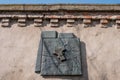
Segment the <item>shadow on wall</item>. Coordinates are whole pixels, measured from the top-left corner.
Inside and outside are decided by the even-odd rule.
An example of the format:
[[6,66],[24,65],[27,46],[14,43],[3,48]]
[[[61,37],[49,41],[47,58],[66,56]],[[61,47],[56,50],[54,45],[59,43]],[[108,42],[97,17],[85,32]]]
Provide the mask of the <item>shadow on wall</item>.
[[82,66],[82,73],[84,73],[80,76],[43,76],[43,78],[47,78],[45,79],[50,78],[54,79],[55,78],[61,79],[65,80],[63,79],[67,80],[65,79],[70,80],[89,80],[88,77],[87,63],[86,54],[86,47],[85,43],[81,41],[81,52]]

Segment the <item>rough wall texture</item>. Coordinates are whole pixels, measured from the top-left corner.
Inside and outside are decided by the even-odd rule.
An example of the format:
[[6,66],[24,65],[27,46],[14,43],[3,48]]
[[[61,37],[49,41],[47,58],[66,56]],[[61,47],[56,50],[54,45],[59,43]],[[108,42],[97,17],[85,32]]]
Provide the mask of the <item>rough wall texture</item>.
[[[114,16],[120,16],[120,12],[109,12],[111,13],[105,12],[81,12],[77,13],[80,17],[80,15],[84,16],[84,15],[90,20],[92,19],[92,24],[89,20],[84,23],[83,19],[87,19],[84,17],[80,18],[82,19],[72,18],[74,17],[71,18],[76,20],[77,21],[69,20],[75,23],[72,27],[68,27],[69,19],[67,23],[66,20],[70,18],[70,16],[66,18],[66,17],[61,18],[58,22],[59,22],[59,27],[51,27],[50,20],[51,19],[55,18],[56,17],[43,18],[42,27],[33,27],[35,26],[34,21],[35,15],[34,18],[29,18],[27,17],[27,20],[21,20],[17,20],[22,18],[19,17],[19,15],[28,14],[32,14],[32,17],[36,14],[32,12],[7,12],[3,11],[5,12],[0,12],[2,16],[1,15],[0,30],[0,76],[0,80],[119,80],[120,78],[120,67],[119,69],[120,63],[120,29],[115,29],[116,24],[116,20],[120,20]],[[82,45],[82,59],[83,75],[81,76],[55,76],[43,77],[38,74],[34,73],[36,59],[37,55],[37,52],[40,39],[40,35],[41,31],[45,31],[46,30],[50,30],[50,31],[54,30],[60,32],[70,33],[70,32],[75,34],[75,35],[81,39]],[[100,24],[100,21],[102,17],[99,17],[99,19],[93,19],[90,17],[88,18],[88,14],[95,15],[102,15],[100,16],[111,15],[115,17],[112,19],[104,18],[109,21],[106,26],[108,27],[106,28],[101,28],[102,20]],[[25,27],[19,27],[18,23],[19,21],[24,24],[25,22]],[[8,27],[2,27],[4,22],[6,26],[6,23],[9,23],[11,27],[7,26]],[[58,14],[51,12],[44,12],[44,14],[50,14],[48,15]],[[82,25],[86,24],[87,22],[90,25],[86,28]],[[17,17],[13,17],[13,19],[10,14],[14,15],[19,14]],[[4,18],[6,19],[6,18],[10,19],[10,23],[8,20],[3,20]],[[74,12],[69,14],[73,15],[77,15]],[[64,15],[64,11],[60,14]],[[37,15],[40,12],[36,12]],[[38,18],[42,19],[41,18],[40,15]],[[41,23],[41,20],[37,21]],[[26,19],[24,17],[21,19]],[[106,20],[105,23],[106,24]]]

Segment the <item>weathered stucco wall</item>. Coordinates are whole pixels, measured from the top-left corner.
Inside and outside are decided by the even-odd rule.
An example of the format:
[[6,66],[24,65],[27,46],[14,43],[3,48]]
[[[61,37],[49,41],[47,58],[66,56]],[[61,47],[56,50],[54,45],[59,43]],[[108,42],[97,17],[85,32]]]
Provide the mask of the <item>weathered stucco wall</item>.
[[[110,20],[110,23],[108,23],[107,28],[101,28],[101,25],[100,25],[98,20],[95,20],[89,27],[85,28],[84,27],[82,21],[80,20],[75,21],[75,25],[72,27],[67,27],[66,21],[64,19],[59,21],[59,27],[51,27],[49,20],[50,19],[44,20],[43,25],[42,27],[34,27],[33,20],[34,19],[28,19],[25,27],[19,27],[16,19],[10,19],[11,21],[10,23],[11,27],[2,27],[2,23],[0,22],[0,71],[0,80],[119,80],[120,78],[120,67],[119,69],[120,63],[120,29],[115,29],[116,24],[114,20]],[[39,75],[41,74],[37,74],[33,71],[35,70],[35,65],[37,54],[38,47],[40,39],[40,35],[41,31],[47,31],[47,30],[51,31],[56,30],[54,31],[69,33],[73,33],[78,37],[80,38],[81,42],[82,49],[81,50],[82,60],[83,74],[82,76],[55,76],[43,77]],[[114,12],[114,14],[120,14],[119,12]],[[101,14],[100,12],[100,15],[105,15],[103,13]],[[14,12],[14,14],[19,14],[15,12]],[[113,13],[109,13],[107,14],[111,14]],[[30,13],[33,14],[34,16],[34,13]],[[99,12],[96,13],[99,14]]]
[[[87,28],[83,28],[79,25],[78,25],[74,27],[66,27],[54,28],[48,27],[38,28],[31,25],[23,28],[19,27],[15,24],[10,28],[6,28],[0,27],[0,45],[1,43],[0,50],[0,63],[1,61],[0,68],[0,76],[1,80],[44,80],[47,78],[42,78],[39,74],[35,74],[34,71],[36,58],[40,36],[41,31],[46,30],[55,30],[59,32],[71,32],[75,33],[76,36],[80,37],[81,41],[85,43],[87,64],[88,70],[88,76],[90,80],[112,80],[114,79],[119,80],[120,76],[119,74],[120,72],[120,67],[119,69],[120,63],[120,46],[120,30],[117,30],[113,28],[109,28],[105,29],[99,27]],[[63,79],[62,77],[58,77],[54,80]],[[70,77],[74,80],[77,78]],[[80,78],[76,79],[79,80],[79,79]]]

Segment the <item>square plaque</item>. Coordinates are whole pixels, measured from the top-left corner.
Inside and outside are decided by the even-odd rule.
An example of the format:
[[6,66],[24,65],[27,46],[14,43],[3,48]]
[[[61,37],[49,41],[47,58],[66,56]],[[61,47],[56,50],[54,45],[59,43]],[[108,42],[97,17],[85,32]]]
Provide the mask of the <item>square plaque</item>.
[[[70,36],[67,32],[67,35],[70,37],[65,37],[66,34],[65,33],[61,35],[58,36],[60,37],[50,38],[45,38],[42,40],[43,46],[42,44],[43,49],[42,47],[41,57],[39,54],[40,59],[39,57],[40,62],[39,66],[36,67],[39,67],[38,71],[39,69],[41,74],[41,75],[45,76],[46,75],[58,75],[56,76],[61,75],[80,75],[82,74],[81,69],[81,63],[80,48],[80,40],[77,38],[72,36],[74,35],[70,33]],[[41,51],[38,51],[38,55],[40,52]],[[64,37],[61,36],[63,35]],[[35,64],[37,65],[37,63]]]

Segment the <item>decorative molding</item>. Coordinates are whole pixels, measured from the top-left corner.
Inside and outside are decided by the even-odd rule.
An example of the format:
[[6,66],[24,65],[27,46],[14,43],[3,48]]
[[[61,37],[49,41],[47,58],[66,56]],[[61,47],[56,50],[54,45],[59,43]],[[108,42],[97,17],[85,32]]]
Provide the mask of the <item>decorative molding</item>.
[[75,20],[73,19],[67,19],[67,26],[69,27],[73,27],[75,22]]
[[58,19],[50,19],[51,27],[58,27],[59,26],[58,21],[59,23]]
[[83,23],[85,23],[83,25],[85,28],[90,27],[91,21],[92,20],[88,18],[84,18],[86,19],[83,19]]
[[120,24],[120,20],[116,20],[116,24]]
[[9,26],[10,20],[6,18],[3,18],[1,22],[2,22],[1,26],[4,27],[9,27],[10,25]]
[[42,18],[36,18],[38,19],[34,19],[34,26],[37,27],[42,27],[42,22],[43,22]]
[[120,20],[116,20],[116,29],[120,29]]
[[116,29],[120,29],[120,24],[116,24]]
[[75,15],[74,13],[70,15],[70,14],[57,15],[60,13],[54,15],[54,13],[53,15],[50,11],[48,16],[48,14],[40,14],[42,13],[38,14],[30,13],[27,14],[25,13],[21,15],[22,14],[15,14],[17,13],[9,14],[0,14],[0,18],[12,18],[10,19],[14,18],[12,19],[17,18],[17,19],[20,18],[33,18],[31,19],[38,18],[51,19],[102,19],[115,20],[119,20],[120,18],[120,11],[118,15],[114,14],[113,15],[111,11],[111,16],[110,14],[106,15],[108,14],[104,15],[101,15],[105,12],[97,14],[95,12],[95,16],[93,12],[93,15],[82,15],[84,14]]
[[26,19],[24,18],[19,18],[18,21],[18,26],[23,27],[27,26],[26,25]]
[[91,23],[91,19],[83,19],[83,23],[86,24],[90,24]]
[[[29,16],[25,15],[13,15],[15,14],[11,15],[4,15],[6,14],[2,15],[4,16],[0,15],[1,20],[2,18],[1,22],[1,26],[4,27],[10,27],[10,21],[16,19],[18,19],[18,26],[23,27],[27,26],[26,25],[26,21],[29,22],[29,18],[30,19],[34,21],[34,26],[37,27],[42,27],[43,25],[43,20],[47,19],[46,20],[50,19],[51,28],[52,27],[59,27],[59,22],[60,24],[59,20],[66,20],[66,24],[68,27],[72,27],[75,26],[75,22],[79,20],[83,20],[82,21],[81,25],[82,23],[84,27],[90,27],[92,23],[93,22],[97,20],[98,21],[99,19],[99,23],[101,26],[101,28],[105,28],[109,27],[107,26],[110,22],[111,24],[111,21],[115,21],[116,27],[118,29],[119,29],[120,23],[120,17],[118,16],[112,15],[114,16],[109,17],[109,20],[108,18],[101,15],[102,16],[97,15],[99,16],[95,18],[94,16],[83,16],[82,18],[82,14],[80,18],[74,18],[76,17],[72,18],[70,17],[69,19],[67,15],[67,17],[64,16],[64,14],[62,18],[58,18],[56,14],[56,16],[54,19],[54,17],[50,17],[46,16],[48,17],[41,15],[32,15],[34,14],[30,15],[29,13]],[[52,14],[50,15],[52,16]]]
[[101,28],[107,28],[108,20],[106,19],[102,19],[100,20],[101,26]]
[[[116,25],[116,28],[119,29],[120,23],[120,5],[106,5],[88,4],[57,4],[43,5],[39,4],[41,5],[0,5],[0,14],[1,26],[6,27],[10,27],[12,22],[13,25],[13,21],[14,21],[18,20],[17,24],[19,25],[17,26],[23,27],[27,26],[28,22],[29,24],[33,24],[36,27],[41,27],[47,25],[45,24],[50,24],[51,27],[58,27],[62,25],[60,24],[67,26],[68,27],[73,27],[77,25],[78,24],[83,25],[83,27],[90,27],[92,26],[99,25],[103,28],[105,28],[109,27],[109,23],[111,25]],[[48,22],[45,22],[46,21]],[[63,24],[62,23],[63,21]],[[97,21],[97,24],[96,23]]]
[[[99,14],[98,16],[96,15],[98,17],[92,16],[90,16],[86,15],[88,16],[76,15],[79,17],[73,17],[74,15],[70,15],[72,16],[71,18],[69,14],[68,16],[63,15],[62,17],[59,16],[58,18],[57,13],[55,17],[54,18],[52,14],[48,16],[48,15],[46,16],[45,14],[44,16],[40,14],[41,15],[35,15],[37,14],[33,15],[35,14],[30,15],[30,14],[27,15],[23,14],[21,15],[17,14],[19,15],[14,14],[10,15],[11,14],[7,15],[9,14],[5,15],[7,14],[2,15],[4,14],[0,15],[1,20],[2,18],[1,22],[1,26],[4,27],[10,27],[10,21],[16,19],[18,19],[18,26],[23,27],[27,26],[26,25],[26,22],[28,20],[30,19],[34,21],[34,26],[37,27],[42,27],[43,25],[43,20],[47,19],[46,20],[50,19],[51,28],[52,27],[59,27],[59,22],[60,24],[59,20],[66,20],[67,23],[65,24],[69,27],[71,27],[75,26],[75,22],[79,20],[82,20],[82,23],[84,27],[90,27],[92,23],[93,22],[97,20],[98,21],[99,19],[99,24],[100,24],[102,28],[106,28],[109,26],[106,26],[110,23],[112,22],[110,21],[115,21],[116,27],[118,29],[119,29],[120,23],[120,15],[114,16],[116,15],[111,16],[110,15],[108,19],[108,16],[106,17],[103,15],[100,16]],[[53,17],[50,17],[51,16]]]

